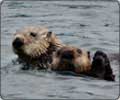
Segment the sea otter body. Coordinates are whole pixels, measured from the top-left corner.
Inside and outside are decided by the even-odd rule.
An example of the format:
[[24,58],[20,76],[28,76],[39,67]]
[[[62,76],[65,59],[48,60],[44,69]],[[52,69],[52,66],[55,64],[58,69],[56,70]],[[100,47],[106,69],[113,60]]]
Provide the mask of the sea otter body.
[[41,27],[35,27],[31,26],[29,27],[25,27],[24,29],[20,30],[15,33],[14,39],[12,44],[14,53],[17,54],[20,60],[20,61],[24,62],[25,66],[26,65],[30,67],[23,67],[26,68],[36,68],[36,66],[41,69],[42,68],[46,68],[52,60],[52,53],[58,49],[58,48],[62,47],[62,43],[61,42],[56,36],[53,32],[49,32],[47,28]]

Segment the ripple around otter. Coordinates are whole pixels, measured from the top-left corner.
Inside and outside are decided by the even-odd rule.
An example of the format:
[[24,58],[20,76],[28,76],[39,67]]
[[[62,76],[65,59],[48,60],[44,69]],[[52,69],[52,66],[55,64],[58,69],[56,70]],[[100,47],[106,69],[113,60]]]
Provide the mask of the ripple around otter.
[[[119,8],[117,2],[112,2],[112,0],[97,0],[97,2],[94,0],[90,0],[60,1],[38,1],[40,0],[34,1],[12,1],[5,1],[2,5],[1,16],[1,66],[1,94],[3,98],[12,99],[71,99],[114,99],[118,97],[119,91],[119,59],[118,61],[119,55],[119,46],[118,48],[119,40],[119,25]],[[16,30],[28,25],[40,25],[47,26],[51,30],[57,34],[58,34],[60,39],[65,43],[76,46],[77,47],[81,47],[90,51],[92,56],[95,51],[99,49],[106,52],[110,58],[111,63],[114,73],[116,76],[116,82],[110,82],[89,77],[83,76],[78,77],[73,75],[69,72],[59,73],[47,71],[24,71],[20,70],[21,65],[12,61],[17,57],[12,51],[11,44],[13,33]]]
[[17,15],[9,16],[10,17],[14,17],[12,18],[17,17],[33,17],[31,15],[21,14],[15,14]]

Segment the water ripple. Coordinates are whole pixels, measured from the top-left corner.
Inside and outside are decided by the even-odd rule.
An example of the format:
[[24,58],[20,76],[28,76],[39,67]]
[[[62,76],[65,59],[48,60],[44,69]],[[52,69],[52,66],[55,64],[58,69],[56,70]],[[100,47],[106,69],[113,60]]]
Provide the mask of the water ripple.
[[95,8],[93,9],[98,8],[103,8],[105,6],[99,5],[72,5],[68,4],[70,5],[64,4],[57,4],[59,5],[55,5],[58,6],[67,7],[73,9],[80,9],[78,8],[83,9],[92,9]]
[[15,15],[10,16],[8,17],[15,18],[20,17],[21,18],[32,17],[32,15],[22,14],[17,14]]

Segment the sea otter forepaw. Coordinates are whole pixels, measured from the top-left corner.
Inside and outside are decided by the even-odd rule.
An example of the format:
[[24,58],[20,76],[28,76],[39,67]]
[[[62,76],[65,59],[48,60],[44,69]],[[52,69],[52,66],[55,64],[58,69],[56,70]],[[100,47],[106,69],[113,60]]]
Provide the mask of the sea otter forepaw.
[[111,74],[113,75],[105,76],[105,78],[104,76],[105,80],[111,81],[115,81],[115,75]]

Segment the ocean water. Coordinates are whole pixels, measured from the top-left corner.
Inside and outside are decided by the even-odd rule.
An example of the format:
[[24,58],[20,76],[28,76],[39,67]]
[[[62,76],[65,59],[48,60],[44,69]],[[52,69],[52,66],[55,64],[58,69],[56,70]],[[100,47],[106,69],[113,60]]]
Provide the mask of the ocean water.
[[[1,7],[1,92],[2,98],[7,99],[66,99],[114,99],[118,97],[119,93],[119,64],[118,60],[119,54],[119,7],[117,2],[108,0],[104,1],[97,0],[69,1],[30,1],[26,0],[22,1],[14,1],[4,1]],[[24,71],[20,70],[21,65],[14,61],[18,57],[13,53],[11,45],[13,39],[13,35],[17,29],[19,29],[25,26],[30,26],[33,25],[38,26],[36,25],[44,26],[48,27],[51,31],[55,32],[58,36],[63,42],[63,43],[83,48],[90,51],[92,57],[96,50],[102,50],[107,53],[110,58],[111,64],[113,71],[116,76],[116,82],[110,82],[103,80],[96,79],[89,77],[82,77],[84,76],[79,77],[68,75],[61,75],[54,72],[44,71]]]

